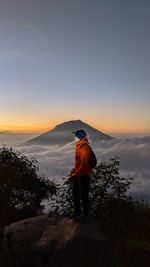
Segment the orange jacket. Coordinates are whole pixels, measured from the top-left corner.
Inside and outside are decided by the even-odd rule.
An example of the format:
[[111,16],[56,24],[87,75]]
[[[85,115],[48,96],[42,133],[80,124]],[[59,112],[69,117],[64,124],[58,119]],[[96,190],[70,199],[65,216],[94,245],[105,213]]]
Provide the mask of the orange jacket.
[[86,137],[84,138],[78,142],[76,144],[75,162],[75,169],[73,174],[72,175],[72,176],[80,174],[83,175],[87,175],[91,174],[92,170],[92,169],[89,164],[90,150],[89,146],[88,148],[88,143],[89,143],[87,138]]

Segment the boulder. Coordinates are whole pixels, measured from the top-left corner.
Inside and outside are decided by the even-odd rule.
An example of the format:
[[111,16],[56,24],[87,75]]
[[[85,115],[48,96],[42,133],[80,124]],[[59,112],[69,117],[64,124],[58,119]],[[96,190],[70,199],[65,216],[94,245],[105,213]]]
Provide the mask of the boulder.
[[56,215],[50,216],[49,214],[22,220],[5,227],[4,232],[3,248],[4,252],[4,262],[6,267],[100,267],[104,267],[109,266],[111,260],[112,248],[111,240],[108,235],[104,234],[97,219],[91,218],[84,222],[80,222],[69,218]]

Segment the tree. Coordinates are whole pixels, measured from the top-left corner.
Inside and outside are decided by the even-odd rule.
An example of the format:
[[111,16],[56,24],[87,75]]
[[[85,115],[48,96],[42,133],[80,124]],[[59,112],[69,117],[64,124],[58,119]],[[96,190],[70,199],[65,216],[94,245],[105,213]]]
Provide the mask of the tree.
[[37,160],[33,159],[29,160],[26,156],[10,148],[3,146],[0,150],[0,215],[0,222],[1,226],[24,218],[31,217],[37,215],[39,210],[42,211],[44,207],[42,204],[42,200],[50,198],[49,197],[57,191],[54,183],[38,175],[38,171]]
[[93,211],[94,212],[98,213],[104,202],[109,199],[113,199],[124,200],[128,198],[128,196],[127,198],[128,191],[133,180],[133,178],[129,176],[127,177],[121,177],[119,171],[120,162],[118,157],[114,157],[116,158],[112,158],[109,162],[101,162],[96,168],[95,174],[91,177],[90,188],[90,197],[91,207]]

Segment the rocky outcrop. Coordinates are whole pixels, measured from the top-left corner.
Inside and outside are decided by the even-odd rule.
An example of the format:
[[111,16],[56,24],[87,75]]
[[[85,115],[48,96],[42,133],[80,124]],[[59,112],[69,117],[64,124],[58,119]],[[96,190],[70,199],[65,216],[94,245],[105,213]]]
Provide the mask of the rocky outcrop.
[[8,267],[76,267],[104,267],[108,266],[111,259],[111,253],[112,247],[110,239],[107,235],[103,233],[97,220],[92,218],[85,222],[78,222],[68,218],[59,216],[42,215],[42,216],[35,217],[17,222],[5,227],[3,245],[5,266]]

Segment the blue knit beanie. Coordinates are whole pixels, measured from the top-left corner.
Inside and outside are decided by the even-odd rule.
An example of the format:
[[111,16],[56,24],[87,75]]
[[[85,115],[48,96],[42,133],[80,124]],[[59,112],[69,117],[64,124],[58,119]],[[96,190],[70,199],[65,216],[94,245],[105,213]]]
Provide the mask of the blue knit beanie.
[[74,132],[76,137],[79,137],[77,138],[81,139],[83,138],[87,135],[85,131],[81,129],[82,130],[76,130],[78,131]]

